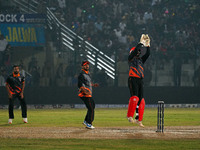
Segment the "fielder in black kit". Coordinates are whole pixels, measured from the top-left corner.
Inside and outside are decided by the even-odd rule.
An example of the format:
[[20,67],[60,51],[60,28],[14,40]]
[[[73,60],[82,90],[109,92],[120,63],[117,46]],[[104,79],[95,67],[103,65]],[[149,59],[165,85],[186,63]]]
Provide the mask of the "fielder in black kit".
[[89,61],[83,61],[82,64],[82,70],[78,77],[78,84],[79,92],[78,96],[79,96],[86,106],[88,110],[84,121],[83,123],[86,127],[86,128],[90,129],[94,129],[95,128],[92,124],[92,123],[94,119],[94,115],[95,103],[92,97],[92,86],[96,87],[98,86],[97,82],[96,84],[92,84],[91,78],[89,70]]
[[[144,127],[143,123],[142,125],[143,113],[144,115],[145,101],[143,95],[143,85],[144,71],[143,66],[150,54],[150,39],[148,35],[142,34],[139,44],[131,49],[128,57],[129,69],[128,87],[129,87],[131,98],[130,96],[129,102],[127,116],[129,122],[138,124],[139,126]],[[146,50],[146,52],[141,58],[140,53],[141,55],[141,49],[142,49],[145,48]],[[134,121],[133,119],[134,113],[136,110],[136,116]]]
[[9,101],[9,108],[8,106],[9,112],[9,118],[8,123],[11,124],[12,124],[12,120],[14,119],[14,115],[13,111],[14,105],[14,101],[17,97],[20,102],[21,107],[22,111],[22,115],[23,121],[24,123],[28,123],[27,118],[27,108],[24,96],[25,81],[25,77],[20,74],[19,71],[19,67],[18,65],[14,65],[13,68],[13,73],[7,77],[6,84],[6,88],[8,93]]

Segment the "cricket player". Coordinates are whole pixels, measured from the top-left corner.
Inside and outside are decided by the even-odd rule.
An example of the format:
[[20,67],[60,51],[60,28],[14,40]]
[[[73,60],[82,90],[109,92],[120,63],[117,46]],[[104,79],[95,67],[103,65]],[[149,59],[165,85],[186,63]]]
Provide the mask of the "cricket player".
[[[138,124],[139,126],[144,127],[144,126],[142,123],[143,116],[145,105],[145,101],[143,95],[143,85],[144,71],[143,66],[150,54],[150,39],[148,35],[142,34],[140,41],[140,43],[136,45],[138,46],[132,48],[130,51],[128,58],[129,68],[129,72],[128,85],[130,92],[131,96],[129,100],[129,102],[127,116],[129,122]],[[142,49],[144,48],[146,49],[146,53],[141,57],[140,55],[141,53],[141,49]],[[134,121],[133,119],[134,113],[136,110],[136,116]]]
[[90,73],[89,70],[89,61],[83,61],[82,64],[82,70],[79,75],[78,78],[78,84],[79,92],[78,96],[79,96],[86,106],[88,110],[84,121],[83,124],[84,125],[89,129],[93,129],[95,128],[92,124],[92,123],[94,119],[94,115],[95,103],[92,97],[92,86],[96,87],[98,86],[97,82],[96,84],[92,84],[91,79]]
[[9,112],[9,118],[8,123],[11,124],[12,124],[12,120],[14,119],[13,107],[14,109],[14,101],[17,97],[20,102],[22,113],[23,122],[26,123],[28,123],[27,116],[27,108],[24,96],[25,81],[25,77],[20,74],[19,71],[19,67],[18,65],[14,65],[13,68],[13,73],[7,77],[6,82],[6,88],[8,93],[9,101],[9,108],[8,106]]

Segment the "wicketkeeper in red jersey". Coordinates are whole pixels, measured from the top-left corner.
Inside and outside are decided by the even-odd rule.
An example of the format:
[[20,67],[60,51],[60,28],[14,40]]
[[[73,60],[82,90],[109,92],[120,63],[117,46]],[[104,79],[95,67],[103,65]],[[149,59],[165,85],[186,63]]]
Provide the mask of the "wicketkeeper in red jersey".
[[78,95],[82,100],[85,104],[88,110],[83,123],[86,127],[86,128],[90,129],[94,129],[95,128],[92,124],[92,123],[94,119],[94,115],[95,103],[92,97],[92,86],[97,87],[98,85],[97,83],[93,84],[92,83],[90,74],[89,69],[89,61],[83,61],[82,64],[82,70],[78,77],[78,81],[79,95]]
[[[143,97],[143,85],[144,71],[143,66],[150,54],[150,39],[148,35],[142,34],[140,41],[140,42],[137,46],[132,48],[130,51],[128,58],[129,68],[129,73],[128,84],[131,96],[129,100],[128,110],[127,115],[128,121],[132,123],[137,123],[139,126],[144,127],[144,126],[142,123],[143,116],[145,105],[145,101]],[[142,57],[140,56],[141,52],[141,49],[145,48],[146,48],[146,52]],[[133,119],[134,113],[136,110],[136,116],[134,121]]]
[[27,107],[24,96],[25,81],[25,77],[20,74],[19,71],[19,67],[18,65],[14,65],[13,68],[13,73],[7,77],[6,84],[6,88],[8,93],[9,101],[9,108],[8,106],[9,112],[9,118],[8,123],[11,124],[12,124],[12,120],[14,119],[14,115],[13,111],[14,105],[14,101],[17,97],[19,99],[22,111],[22,116],[24,124],[25,123],[29,122],[27,120]]

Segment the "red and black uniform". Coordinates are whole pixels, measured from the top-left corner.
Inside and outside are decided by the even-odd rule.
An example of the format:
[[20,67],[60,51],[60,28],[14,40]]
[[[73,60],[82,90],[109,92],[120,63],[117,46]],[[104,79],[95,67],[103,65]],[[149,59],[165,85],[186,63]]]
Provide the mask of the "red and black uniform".
[[[92,123],[94,119],[94,115],[95,103],[93,99],[92,98],[92,86],[91,77],[89,71],[82,70],[78,77],[78,84],[79,92],[78,96],[80,97],[85,104],[88,110],[86,115],[85,120],[87,123],[92,124]],[[86,92],[85,92],[81,90],[83,87],[85,91],[88,91]]]
[[[127,117],[133,117],[135,111],[136,109],[136,120],[142,121],[145,103],[143,96],[143,86],[144,70],[143,66],[150,54],[150,47],[146,47],[146,52],[142,57],[138,56],[138,52],[139,54],[141,50],[141,48],[145,47],[140,43],[135,47],[133,47],[130,51],[128,58],[129,68],[129,73],[128,84],[131,96],[130,100],[129,98],[129,103]],[[139,112],[139,117],[138,115]]]
[[15,74],[13,73],[7,77],[6,81],[6,85],[8,86],[10,94],[12,94],[12,98],[9,98],[9,117],[10,119],[14,119],[14,115],[13,111],[14,103],[15,98],[18,98],[19,99],[22,111],[22,116],[23,118],[27,118],[27,108],[26,103],[24,98],[21,98],[20,94],[22,91],[23,86],[25,83],[25,77],[20,74],[21,73]]

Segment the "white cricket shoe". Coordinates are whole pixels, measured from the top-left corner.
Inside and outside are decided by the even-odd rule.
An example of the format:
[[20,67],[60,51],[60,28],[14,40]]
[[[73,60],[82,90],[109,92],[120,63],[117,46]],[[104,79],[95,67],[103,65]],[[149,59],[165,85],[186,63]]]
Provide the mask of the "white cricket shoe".
[[142,121],[139,121],[135,119],[134,122],[135,123],[139,125],[139,126],[144,128],[144,124],[143,126]]
[[86,126],[86,128],[91,129],[95,129],[95,127],[91,124],[87,123]]
[[129,117],[127,118],[130,123],[134,123],[133,117]]
[[25,123],[29,123],[28,122],[27,118],[23,118],[23,122]]
[[8,119],[8,124],[12,124],[12,119]]

